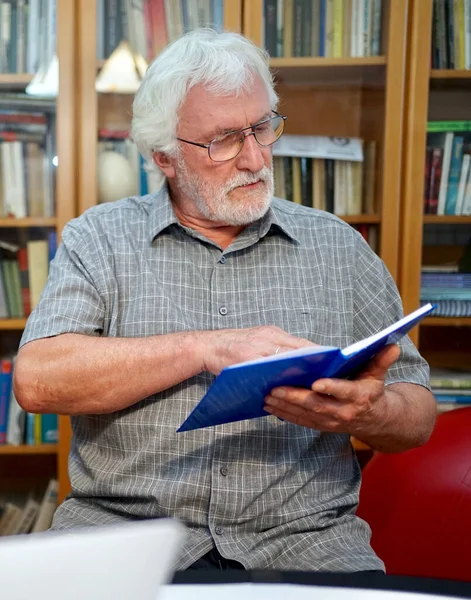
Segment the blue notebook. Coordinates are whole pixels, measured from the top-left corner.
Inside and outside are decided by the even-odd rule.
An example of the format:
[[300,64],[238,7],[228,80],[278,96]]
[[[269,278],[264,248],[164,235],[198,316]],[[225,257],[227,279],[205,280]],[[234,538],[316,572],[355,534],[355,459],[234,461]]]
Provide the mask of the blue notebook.
[[386,345],[395,343],[434,309],[435,305],[427,304],[378,333],[353,344],[342,350],[336,347],[320,346],[308,347],[233,365],[223,369],[204,396],[177,431],[180,432],[269,415],[264,409],[264,399],[273,388],[280,386],[291,386],[309,389],[316,380],[327,377],[344,378],[351,378],[361,371],[377,352]]

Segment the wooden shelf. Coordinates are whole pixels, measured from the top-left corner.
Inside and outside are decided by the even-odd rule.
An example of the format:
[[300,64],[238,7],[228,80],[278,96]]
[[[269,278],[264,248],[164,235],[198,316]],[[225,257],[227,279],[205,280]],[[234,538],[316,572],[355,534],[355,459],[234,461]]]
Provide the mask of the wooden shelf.
[[431,69],[430,74],[430,79],[471,79],[471,70],[451,69]]
[[289,84],[298,84],[310,81],[311,85],[322,85],[327,83],[332,86],[337,85],[343,87],[347,85],[360,86],[368,82],[376,87],[384,87],[387,60],[384,56],[355,58],[350,57],[342,58],[307,57],[282,57],[270,59],[270,66],[274,73],[277,81]]
[[58,445],[56,444],[27,445],[18,445],[20,446],[11,445],[5,444],[7,445],[0,445],[0,455],[33,455],[52,454],[56,454],[58,450]]
[[25,328],[26,322],[26,318],[13,318],[11,319],[0,319],[0,330],[21,330]]
[[428,317],[423,320],[422,325],[425,326],[437,326],[444,327],[442,326],[453,327],[471,327],[471,317]]
[[465,225],[467,224],[471,224],[471,216],[465,215],[424,215],[423,222],[426,224],[461,224]]
[[344,221],[350,224],[378,224],[381,222],[381,218],[377,215],[365,215],[361,214],[359,215],[355,215],[341,216],[340,218]]
[[279,57],[270,59],[270,66],[275,68],[284,67],[305,67],[328,68],[351,67],[358,67],[386,65],[386,56],[375,56],[373,57],[344,57],[336,58],[314,57]]
[[0,74],[0,90],[23,90],[31,81],[34,75],[28,74]]
[[0,228],[15,228],[38,227],[57,227],[57,220],[55,217],[49,218],[15,218],[11,217],[9,218],[0,218]]

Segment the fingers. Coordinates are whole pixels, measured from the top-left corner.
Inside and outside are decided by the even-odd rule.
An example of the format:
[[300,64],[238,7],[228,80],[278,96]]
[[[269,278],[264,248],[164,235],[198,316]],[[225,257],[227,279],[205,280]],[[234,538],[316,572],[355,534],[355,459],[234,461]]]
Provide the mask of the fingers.
[[394,362],[396,362],[400,355],[400,347],[396,344],[391,344],[382,349],[368,364],[366,368],[365,368],[357,379],[370,378],[384,380],[387,370],[391,367]]

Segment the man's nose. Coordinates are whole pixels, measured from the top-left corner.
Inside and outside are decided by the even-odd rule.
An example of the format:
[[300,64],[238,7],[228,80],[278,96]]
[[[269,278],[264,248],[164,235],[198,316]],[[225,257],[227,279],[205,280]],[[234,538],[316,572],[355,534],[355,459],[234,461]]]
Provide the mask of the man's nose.
[[263,149],[256,141],[254,131],[245,134],[244,145],[237,158],[237,167],[242,170],[244,169],[254,172],[260,171],[263,167],[265,163],[264,158]]

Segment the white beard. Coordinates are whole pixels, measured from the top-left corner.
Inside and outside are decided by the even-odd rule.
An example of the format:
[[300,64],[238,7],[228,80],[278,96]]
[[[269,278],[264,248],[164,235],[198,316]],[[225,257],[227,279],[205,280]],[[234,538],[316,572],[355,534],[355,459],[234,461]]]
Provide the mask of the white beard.
[[[208,220],[232,226],[248,225],[262,218],[269,209],[274,190],[273,169],[266,166],[256,173],[239,173],[223,184],[213,184],[210,179],[205,179],[188,169],[181,155],[177,157],[177,170],[176,182],[181,191],[194,202],[201,215]],[[241,188],[238,192],[238,197],[231,198],[230,193],[238,187],[262,181],[255,189],[245,189]]]

